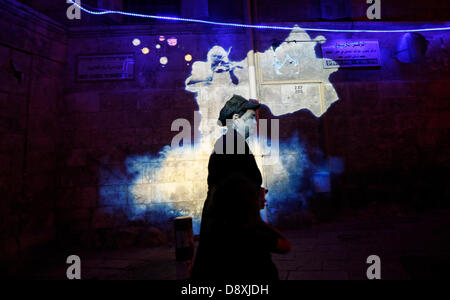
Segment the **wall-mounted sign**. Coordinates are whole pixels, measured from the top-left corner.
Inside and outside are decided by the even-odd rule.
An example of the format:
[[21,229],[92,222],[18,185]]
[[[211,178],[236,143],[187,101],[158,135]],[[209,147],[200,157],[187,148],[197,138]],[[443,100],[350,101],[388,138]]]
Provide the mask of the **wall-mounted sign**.
[[130,80],[134,79],[134,67],[135,61],[134,54],[112,54],[108,55],[88,55],[78,56],[77,65],[77,73],[76,77],[78,81],[94,81],[117,80]]
[[381,56],[378,41],[329,41],[322,45],[324,68],[340,68],[363,67],[368,67],[381,66]]

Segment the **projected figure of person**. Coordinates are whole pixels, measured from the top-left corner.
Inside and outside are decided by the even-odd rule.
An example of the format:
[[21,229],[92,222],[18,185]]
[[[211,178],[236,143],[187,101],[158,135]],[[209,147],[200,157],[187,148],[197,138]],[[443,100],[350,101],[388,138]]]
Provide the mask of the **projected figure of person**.
[[200,240],[192,272],[192,278],[197,279],[278,279],[278,272],[270,257],[270,252],[287,253],[290,249],[290,244],[284,236],[275,229],[262,221],[259,212],[264,206],[264,197],[261,173],[246,141],[256,126],[256,111],[261,105],[252,103],[240,96],[234,95],[225,105],[220,112],[219,121],[220,126],[227,126],[228,131],[217,140],[210,158],[208,168],[208,195],[203,208],[200,235]]
[[[227,53],[222,47],[218,46],[214,46],[208,53],[208,66],[209,70],[202,70],[201,74],[208,74],[203,78],[196,78],[193,76],[186,82],[187,86],[199,84],[199,83],[205,86],[211,85],[214,80],[214,76],[217,74],[228,73],[231,81],[235,85],[239,85],[239,78],[235,74],[235,69],[243,69],[243,67],[234,63],[229,60],[229,56],[231,49],[231,47]],[[198,68],[198,65],[195,66]]]

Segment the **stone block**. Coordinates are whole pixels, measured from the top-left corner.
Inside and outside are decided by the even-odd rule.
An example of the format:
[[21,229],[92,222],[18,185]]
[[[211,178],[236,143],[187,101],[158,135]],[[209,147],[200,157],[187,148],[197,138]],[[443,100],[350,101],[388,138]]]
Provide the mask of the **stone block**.
[[93,229],[98,229],[117,228],[126,225],[128,219],[127,217],[130,212],[128,208],[124,208],[106,207],[96,209],[93,215],[92,224]]
[[291,273],[290,271],[287,279],[290,280],[321,280],[322,278],[322,272],[320,271],[292,271]]
[[154,132],[153,128],[143,127],[145,128],[137,128],[136,131],[136,144],[149,146],[153,144],[153,140]]
[[95,130],[87,129],[81,129],[75,128],[66,132],[68,133],[66,134],[62,134],[61,140],[66,141],[75,148],[79,149],[86,148],[90,148],[96,145],[96,141],[98,141],[97,136],[94,136],[94,134]]
[[120,93],[115,92],[117,93],[103,93],[99,95],[100,109],[100,111],[109,111],[107,112],[114,111],[121,111],[123,110],[124,96]]
[[125,184],[129,183],[130,179],[132,179],[130,175],[126,173],[126,169],[123,165],[117,164],[113,164],[111,165],[103,165],[100,167],[99,178],[99,184],[102,185],[116,185]]
[[1,111],[6,115],[12,116],[16,115],[16,116],[25,114],[26,112],[26,97],[21,95],[17,95],[12,93],[0,92],[0,111]]
[[450,128],[450,112],[448,111],[444,111],[440,112],[436,112],[432,114],[427,114],[426,127],[428,129],[445,129]]
[[135,184],[133,185],[129,185],[128,190],[128,202],[130,205],[141,204],[150,204],[152,201],[152,184]]
[[136,245],[140,247],[157,247],[166,244],[168,241],[167,235],[157,228],[153,227],[150,227],[150,228],[142,230],[139,235],[137,239]]
[[4,176],[10,174],[12,166],[12,162],[9,156],[4,154],[0,154],[0,176]]
[[83,93],[79,93],[67,94],[63,99],[64,106],[65,112],[72,113],[80,113],[95,112],[99,112],[100,108],[99,97],[97,93],[93,92],[87,92]]
[[111,206],[121,208],[127,206],[128,200],[128,185],[105,185],[99,187],[99,206]]
[[59,181],[59,185],[62,187],[87,186],[92,186],[98,184],[99,176],[95,168],[90,166],[88,167],[72,167],[63,169],[60,174]]

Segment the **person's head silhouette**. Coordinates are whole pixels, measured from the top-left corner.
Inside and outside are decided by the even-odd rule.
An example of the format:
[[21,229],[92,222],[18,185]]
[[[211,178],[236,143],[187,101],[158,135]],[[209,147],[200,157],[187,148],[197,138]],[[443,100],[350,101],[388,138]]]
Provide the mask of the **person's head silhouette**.
[[251,129],[256,126],[256,110],[260,108],[260,104],[251,103],[251,102],[241,96],[237,95],[233,95],[233,97],[229,100],[226,103],[220,112],[218,123],[221,126],[227,126],[229,130],[234,129],[246,139],[249,137]]

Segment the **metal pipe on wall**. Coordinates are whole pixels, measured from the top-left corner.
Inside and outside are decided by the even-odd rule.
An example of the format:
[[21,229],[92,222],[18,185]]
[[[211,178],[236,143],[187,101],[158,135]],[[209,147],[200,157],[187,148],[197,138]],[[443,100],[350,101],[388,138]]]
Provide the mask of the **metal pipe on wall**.
[[[247,54],[248,67],[249,77],[249,81],[250,99],[258,99],[257,92],[256,74],[255,61],[255,55],[254,48],[255,50],[254,38],[254,34],[253,29],[247,28],[246,30],[248,38],[248,48],[249,50]],[[245,22],[248,24],[252,24],[252,13],[251,0],[246,0],[245,7],[244,6],[245,12]]]
[[[257,100],[259,104],[257,89],[257,81],[255,61],[255,45],[254,32],[252,28],[247,28],[246,31],[248,38],[248,50],[247,57],[249,77],[249,87],[250,99]],[[252,25],[253,23],[253,16],[254,18],[252,7],[252,0],[246,0],[244,5],[245,17],[245,23]],[[264,214],[265,220],[268,224],[268,214],[267,203],[264,208]],[[257,110],[256,117],[258,121],[259,119],[259,113]],[[262,167],[261,172],[264,178],[264,170]],[[258,134],[259,132],[259,122],[258,123]],[[256,5],[253,6],[256,8]]]

